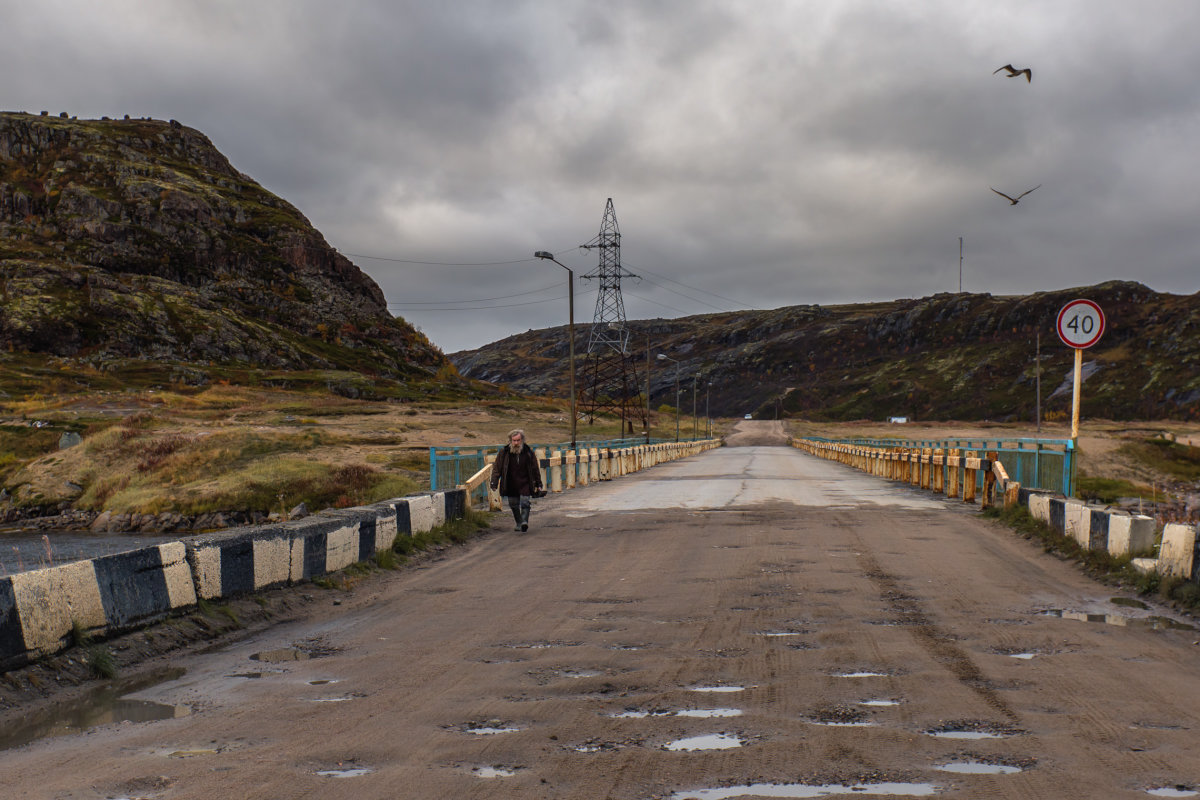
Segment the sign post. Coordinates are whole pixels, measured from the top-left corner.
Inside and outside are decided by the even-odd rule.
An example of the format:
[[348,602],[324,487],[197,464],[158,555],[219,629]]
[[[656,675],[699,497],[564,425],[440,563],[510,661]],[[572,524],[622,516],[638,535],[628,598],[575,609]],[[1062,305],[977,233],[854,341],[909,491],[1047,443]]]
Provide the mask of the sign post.
[[1105,317],[1099,306],[1093,300],[1077,299],[1066,304],[1059,312],[1056,325],[1058,334],[1063,343],[1075,349],[1072,403],[1072,417],[1071,440],[1078,438],[1080,406],[1080,394],[1082,378],[1082,351],[1098,342],[1105,330]]

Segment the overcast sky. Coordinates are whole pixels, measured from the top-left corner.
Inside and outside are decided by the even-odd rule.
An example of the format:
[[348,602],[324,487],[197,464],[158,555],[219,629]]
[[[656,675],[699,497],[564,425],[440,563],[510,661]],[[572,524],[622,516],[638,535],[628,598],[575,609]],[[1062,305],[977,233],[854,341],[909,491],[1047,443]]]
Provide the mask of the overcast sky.
[[[577,249],[598,234],[607,198],[613,199],[622,238],[622,264],[642,279],[622,282],[627,318],[673,317],[724,310],[883,300],[959,289],[959,237],[963,239],[962,289],[1012,295],[1132,278],[1161,291],[1189,294],[1200,290],[1200,3],[1193,0],[905,0],[326,0],[0,0],[5,35],[0,54],[3,110],[176,119],[205,133],[236,167],[297,206],[331,243],[380,283],[394,311],[419,327],[447,353],[567,321],[566,272],[531,255],[549,249],[576,272],[576,320],[592,321],[597,253]],[[1032,82],[992,72],[1004,64],[1033,68]],[[989,188],[1014,196],[1040,184],[1014,207]]]

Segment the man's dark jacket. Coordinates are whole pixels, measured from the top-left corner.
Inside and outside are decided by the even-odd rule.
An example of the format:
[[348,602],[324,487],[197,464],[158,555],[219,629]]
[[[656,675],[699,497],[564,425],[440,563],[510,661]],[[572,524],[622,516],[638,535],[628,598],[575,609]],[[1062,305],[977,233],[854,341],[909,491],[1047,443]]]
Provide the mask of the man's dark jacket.
[[[493,489],[498,489],[501,496],[519,495],[519,491],[509,491],[517,487],[508,487],[508,480],[509,462],[514,456],[506,445],[500,451],[493,465],[490,484]],[[541,478],[535,454],[528,444],[523,444],[517,467],[526,469],[527,487],[530,494],[542,487]]]

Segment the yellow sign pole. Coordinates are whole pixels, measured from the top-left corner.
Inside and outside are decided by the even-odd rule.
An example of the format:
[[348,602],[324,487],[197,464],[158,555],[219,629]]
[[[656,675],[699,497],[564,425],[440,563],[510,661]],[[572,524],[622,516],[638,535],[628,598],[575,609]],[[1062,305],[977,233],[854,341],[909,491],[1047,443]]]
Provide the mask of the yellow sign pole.
[[1080,401],[1082,373],[1082,360],[1083,348],[1075,348],[1073,389],[1072,396],[1072,415],[1071,436],[1072,440],[1077,439],[1079,430],[1080,408]]

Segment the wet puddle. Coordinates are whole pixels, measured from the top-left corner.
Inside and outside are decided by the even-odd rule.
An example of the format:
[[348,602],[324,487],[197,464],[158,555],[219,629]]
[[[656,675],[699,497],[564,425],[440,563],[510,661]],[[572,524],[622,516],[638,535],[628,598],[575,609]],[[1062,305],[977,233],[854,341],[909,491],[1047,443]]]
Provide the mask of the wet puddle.
[[670,742],[663,746],[663,749],[671,751],[696,751],[719,750],[737,748],[743,746],[745,742],[739,737],[721,733],[684,738]]
[[1021,730],[982,720],[964,720],[947,723],[936,728],[925,730],[926,734],[938,738],[968,740],[999,739],[1006,738],[1023,733]]
[[336,679],[316,679],[308,681],[308,685],[317,686],[333,684],[340,681]]
[[690,687],[689,691],[704,693],[734,693],[744,691],[746,687],[733,685],[715,685],[713,686],[700,686]]
[[1154,630],[1181,630],[1192,631],[1196,630],[1195,626],[1171,618],[1160,616],[1131,617],[1126,615],[1078,612],[1059,609],[1051,609],[1038,612],[1038,616],[1047,616],[1070,620],[1094,623],[1102,623],[1115,626]]
[[577,647],[583,643],[576,641],[534,641],[530,642],[503,644],[499,646],[509,649],[529,649],[533,650],[548,649],[563,647]]
[[1181,784],[1173,787],[1163,787],[1147,790],[1147,795],[1158,797],[1193,797],[1200,796],[1200,792]]
[[488,778],[511,777],[516,774],[516,770],[504,767],[494,766],[485,766],[483,767],[476,767],[472,769],[472,774],[482,778]]
[[825,784],[821,785],[760,783],[754,784],[673,792],[668,800],[726,800],[743,797],[794,798],[819,798],[839,795],[909,797],[922,797],[936,794],[940,789],[932,783],[926,783]]
[[293,648],[282,648],[280,649],[270,650],[252,654],[250,659],[266,663],[280,663],[309,660],[310,654],[301,650]]
[[890,677],[889,673],[872,671],[855,671],[853,672],[847,672],[833,673],[832,677],[849,678],[885,677]]
[[871,707],[890,707],[900,705],[899,701],[884,699],[874,699],[870,700],[859,701],[859,705]]
[[790,637],[803,635],[809,631],[806,631],[779,630],[781,631],[762,631],[756,632],[752,635],[764,637]]
[[615,713],[608,715],[614,718],[637,719],[671,716],[690,718],[723,718],[740,716],[745,712],[735,708],[715,708],[713,709],[668,710],[657,709],[653,710],[646,710],[628,709],[622,712]]
[[119,682],[95,691],[74,704],[49,708],[43,712],[29,715],[0,734],[0,751],[21,746],[42,738],[76,734],[97,726],[122,722],[150,722],[190,716],[191,707],[126,698],[131,694],[183,676],[186,672],[181,667],[155,673],[140,680]]
[[1022,768],[1001,764],[994,764],[975,761],[954,761],[934,767],[941,771],[960,774],[1013,774],[1022,772]]
[[359,767],[355,768],[340,768],[317,771],[315,774],[322,777],[341,778],[346,778],[357,777],[370,774],[374,771],[372,768],[364,767]]
[[556,675],[562,678],[575,679],[587,678],[599,676],[604,674],[603,670],[591,669],[561,669],[554,671]]

